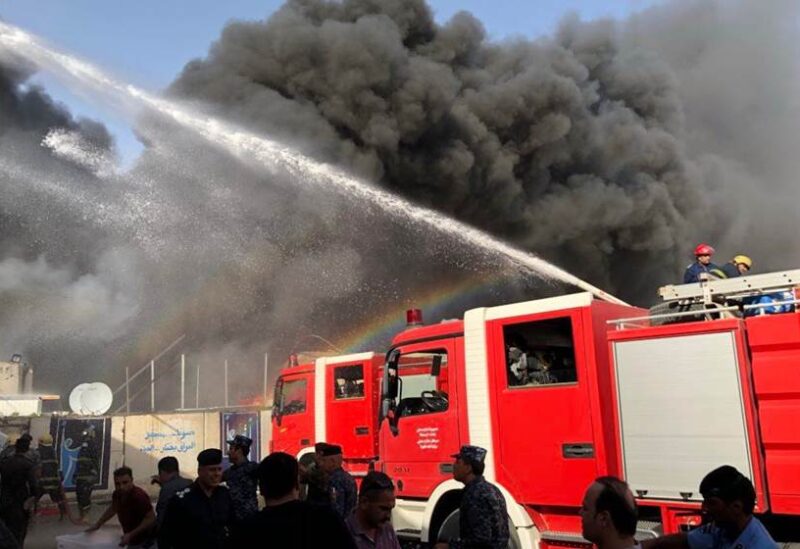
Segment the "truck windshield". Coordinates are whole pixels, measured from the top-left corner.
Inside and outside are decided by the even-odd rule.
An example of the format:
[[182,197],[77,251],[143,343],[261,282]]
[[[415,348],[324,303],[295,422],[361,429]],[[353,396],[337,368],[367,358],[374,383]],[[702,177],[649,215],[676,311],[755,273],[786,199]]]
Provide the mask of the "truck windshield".
[[283,380],[279,384],[279,392],[277,396],[277,410],[279,415],[283,416],[305,412],[307,404],[307,382],[302,378],[297,380]]
[[[444,411],[448,409],[448,380],[447,355],[444,350],[427,352],[417,352],[402,354],[399,359],[399,375],[402,387],[396,406],[398,418]],[[435,361],[439,362],[439,375],[432,375],[433,367]]]

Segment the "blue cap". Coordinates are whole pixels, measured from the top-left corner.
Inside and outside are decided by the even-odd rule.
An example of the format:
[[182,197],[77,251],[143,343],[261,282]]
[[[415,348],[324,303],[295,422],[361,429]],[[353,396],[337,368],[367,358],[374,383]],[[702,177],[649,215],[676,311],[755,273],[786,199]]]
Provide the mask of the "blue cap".
[[457,454],[452,455],[453,458],[460,458],[465,461],[480,463],[483,463],[487,453],[486,449],[477,446],[469,445],[464,445]]
[[233,439],[226,442],[231,445],[247,448],[250,448],[253,442],[250,438],[243,435],[235,435]]

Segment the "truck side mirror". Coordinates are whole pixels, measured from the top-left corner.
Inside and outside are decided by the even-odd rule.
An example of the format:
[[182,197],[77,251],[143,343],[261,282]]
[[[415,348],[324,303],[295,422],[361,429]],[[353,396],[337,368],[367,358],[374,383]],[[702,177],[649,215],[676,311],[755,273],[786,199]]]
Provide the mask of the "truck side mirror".
[[431,376],[436,377],[440,376],[442,360],[442,355],[434,355],[433,357],[431,369]]
[[272,417],[275,421],[278,426],[281,426],[282,415],[281,413],[283,405],[283,381],[280,377],[276,383],[273,395]]
[[400,393],[399,364],[400,350],[394,349],[388,353],[383,373],[381,408],[381,421],[387,419],[392,433],[396,436],[396,400]]
[[396,399],[398,395],[398,390],[399,386],[398,379],[399,379],[398,364],[400,354],[399,350],[394,349],[388,354],[384,372],[384,398],[391,399]]

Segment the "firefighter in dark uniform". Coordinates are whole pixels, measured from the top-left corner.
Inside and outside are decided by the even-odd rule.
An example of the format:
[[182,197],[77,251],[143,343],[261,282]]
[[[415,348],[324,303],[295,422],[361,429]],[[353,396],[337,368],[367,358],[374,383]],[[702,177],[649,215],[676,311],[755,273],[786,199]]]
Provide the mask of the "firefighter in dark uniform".
[[301,482],[304,486],[303,495],[303,499],[312,503],[323,504],[330,504],[330,496],[328,484],[329,480],[328,475],[322,468],[321,463],[323,456],[323,452],[327,444],[323,442],[317,442],[315,446],[314,461],[305,467],[301,467]]
[[237,435],[231,440],[227,441],[229,445],[228,455],[232,466],[223,472],[223,480],[229,488],[234,507],[234,513],[236,520],[241,522],[258,512],[257,488],[258,476],[258,464],[250,461],[248,457],[253,440],[243,435]]
[[321,462],[322,468],[329,476],[328,487],[331,505],[343,520],[349,516],[357,504],[357,489],[355,481],[351,475],[342,468],[343,458],[341,446],[328,444],[323,449]]
[[159,543],[163,539],[169,548],[180,549],[223,549],[229,547],[230,531],[234,519],[232,499],[228,488],[220,485],[222,480],[222,451],[218,449],[206,449],[199,453],[197,459],[198,463],[197,478],[190,487],[177,493],[169,502]]
[[753,262],[751,258],[745,255],[737,255],[732,260],[721,267],[721,270],[724,274],[726,278],[734,278],[742,276],[746,274],[751,270]]
[[24,455],[30,451],[31,436],[22,436],[15,443],[16,454],[5,458],[0,465],[0,517],[16,540],[19,546],[23,547],[31,511],[38,493],[38,482],[36,476],[36,467],[31,459]]
[[40,461],[40,468],[39,483],[41,493],[49,495],[51,501],[58,506],[61,520],[67,515],[67,510],[63,487],[61,471],[55,450],[53,446],[53,437],[49,434],[44,434],[39,437],[38,450]]
[[76,498],[78,503],[80,514],[80,520],[85,521],[92,504],[91,498],[93,489],[99,480],[99,472],[100,466],[94,425],[88,424],[82,433],[81,445],[78,453],[76,470],[73,477],[76,489]]
[[683,284],[699,282],[702,275],[712,275],[721,278],[721,272],[718,266],[712,263],[711,259],[715,251],[713,247],[705,243],[701,243],[694,249],[695,261],[686,268],[683,279]]
[[499,489],[482,477],[485,466],[486,449],[475,446],[464,445],[458,454],[452,455],[456,459],[453,472],[454,479],[465,484],[460,506],[459,524],[460,528],[460,537],[445,543],[438,543],[433,549],[464,549],[468,548],[507,549],[510,538],[509,534],[508,517],[505,500]]

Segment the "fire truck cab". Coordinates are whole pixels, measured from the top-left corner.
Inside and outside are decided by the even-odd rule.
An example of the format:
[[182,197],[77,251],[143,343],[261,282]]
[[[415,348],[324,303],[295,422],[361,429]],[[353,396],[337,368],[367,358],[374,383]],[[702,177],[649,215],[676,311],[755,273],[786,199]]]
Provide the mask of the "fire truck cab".
[[[464,443],[487,448],[485,478],[499,487],[506,500],[512,536],[510,547],[525,548],[589,544],[582,536],[578,511],[586,488],[597,476],[614,475],[628,480],[640,506],[639,539],[679,531],[701,523],[699,481],[714,467],[730,463],[752,479],[757,490],[757,512],[775,517],[773,530],[800,531],[800,367],[800,314],[748,315],[742,309],[752,305],[719,305],[703,319],[694,308],[686,313],[686,320],[660,326],[642,309],[599,301],[587,292],[465,312],[463,320],[409,328],[394,338],[383,373],[378,467],[395,479],[397,500],[393,521],[399,535],[430,543],[457,535],[459,503],[463,486],[452,479],[453,456]],[[754,288],[763,275],[719,282],[727,287]],[[714,293],[715,281],[682,289],[703,299]],[[792,271],[787,284],[800,284],[800,271]],[[784,310],[796,310],[797,299],[789,299]],[[761,312],[775,305],[753,304]]]
[[345,468],[354,474],[365,474],[371,461],[376,458],[377,450],[378,383],[383,356],[370,352],[340,356],[318,358],[313,362],[286,368],[281,373],[276,383],[272,422],[273,433],[270,451],[283,451],[295,456],[303,462],[312,458],[315,442],[325,441],[342,445]]
[[[597,301],[588,292],[466,312],[464,319],[408,329],[394,339],[385,370],[379,448],[380,468],[396,481],[398,503],[392,518],[399,534],[429,542],[445,539],[456,529],[462,485],[452,479],[453,457],[462,444],[474,444],[489,449],[484,476],[499,487],[506,499],[515,547],[534,547],[549,534],[560,540],[565,533],[580,531],[577,513],[585,488],[597,475],[618,473],[614,465],[617,451],[613,434],[612,384],[606,338],[607,320],[644,314],[644,310]],[[418,372],[422,364],[429,365],[425,373]],[[415,365],[409,375],[408,364]]]

